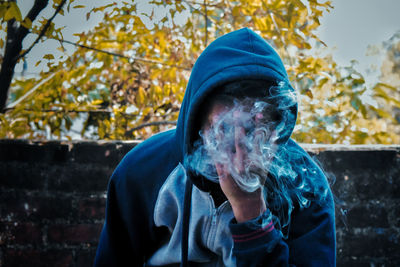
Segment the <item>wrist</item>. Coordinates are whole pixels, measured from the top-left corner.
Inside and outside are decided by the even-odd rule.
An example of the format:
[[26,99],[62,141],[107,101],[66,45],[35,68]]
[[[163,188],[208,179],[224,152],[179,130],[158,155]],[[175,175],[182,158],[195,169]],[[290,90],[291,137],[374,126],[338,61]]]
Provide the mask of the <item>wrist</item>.
[[231,203],[232,208],[236,221],[239,223],[245,222],[258,217],[266,211],[266,205],[265,201],[263,197],[259,197],[261,198],[253,199],[248,199],[235,203]]

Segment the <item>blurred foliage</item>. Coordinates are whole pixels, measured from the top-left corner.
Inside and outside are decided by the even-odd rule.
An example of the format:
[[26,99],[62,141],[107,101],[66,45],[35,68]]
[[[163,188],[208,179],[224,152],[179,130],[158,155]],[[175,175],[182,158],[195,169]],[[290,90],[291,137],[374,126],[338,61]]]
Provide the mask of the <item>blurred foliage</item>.
[[[41,72],[39,77],[30,79],[22,78],[14,79],[9,99],[10,107],[5,114],[0,114],[0,138],[25,138],[38,139],[53,138],[70,138],[71,131],[82,123],[79,133],[85,139],[144,139],[157,132],[172,127],[176,120],[192,66],[204,48],[214,39],[228,32],[245,27],[253,29],[272,44],[284,60],[291,80],[299,92],[300,106],[299,118],[293,136],[297,141],[306,143],[383,144],[400,143],[399,122],[395,120],[391,107],[400,108],[400,103],[393,93],[399,93],[399,87],[384,79],[371,88],[367,88],[364,78],[354,67],[354,63],[345,67],[337,66],[331,56],[319,56],[310,48],[325,45],[315,34],[324,12],[328,12],[333,8],[330,1],[314,0],[303,1],[299,0],[203,1],[153,0],[143,9],[143,1],[115,3],[97,7],[88,12],[86,17],[88,21],[93,13],[101,12],[105,17],[96,27],[86,33],[77,33],[79,46],[73,54],[60,61],[55,60],[52,54],[45,55],[42,60],[47,62],[49,70]],[[7,18],[18,15],[18,6],[13,4],[12,9],[0,7],[0,31],[5,31]],[[62,40],[62,30],[54,26],[46,32],[45,38]],[[77,1],[70,0],[67,8],[83,8]],[[34,33],[43,21],[28,23]],[[363,101],[366,95],[374,101]],[[59,51],[65,51],[62,44]]]

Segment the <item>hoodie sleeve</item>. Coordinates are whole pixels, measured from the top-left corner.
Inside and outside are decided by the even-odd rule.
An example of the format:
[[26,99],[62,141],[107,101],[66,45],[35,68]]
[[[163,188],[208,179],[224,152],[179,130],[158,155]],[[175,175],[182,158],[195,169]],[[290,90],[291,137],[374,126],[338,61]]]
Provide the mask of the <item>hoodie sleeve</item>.
[[[108,188],[106,208],[106,216],[100,238],[96,256],[94,266],[123,266],[128,263],[132,266],[142,266],[144,261],[143,262],[144,255],[143,246],[140,246],[141,240],[140,241],[141,234],[132,232],[145,227],[132,227],[128,230],[124,222],[126,219],[122,211],[123,207],[117,197],[117,187],[116,182],[118,174],[114,174],[111,178]],[[131,222],[134,223],[139,220],[135,220]],[[135,239],[132,242],[132,237]]]
[[169,174],[176,166],[179,159],[178,154],[170,151],[176,151],[173,131],[167,131],[156,135],[139,144],[126,155],[113,172],[108,185],[105,220],[97,249],[94,266],[143,266],[144,262],[165,237],[165,229],[155,227],[153,217],[155,204],[159,190]]
[[333,204],[327,201],[325,205],[314,203],[305,209],[295,211],[292,215],[291,228],[288,240],[283,239],[279,231],[274,229],[269,210],[257,218],[250,221],[238,224],[231,223],[230,228],[234,242],[233,254],[236,256],[237,266],[335,266],[335,253],[336,249],[335,232],[334,213]]

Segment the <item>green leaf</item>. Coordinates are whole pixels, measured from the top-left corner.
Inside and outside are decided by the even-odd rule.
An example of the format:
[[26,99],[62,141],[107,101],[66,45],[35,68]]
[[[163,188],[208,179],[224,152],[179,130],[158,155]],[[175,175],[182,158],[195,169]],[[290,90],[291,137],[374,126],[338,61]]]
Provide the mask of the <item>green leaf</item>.
[[362,102],[358,100],[360,99],[354,98],[351,100],[351,105],[352,105],[354,109],[358,111],[360,106],[360,102]]

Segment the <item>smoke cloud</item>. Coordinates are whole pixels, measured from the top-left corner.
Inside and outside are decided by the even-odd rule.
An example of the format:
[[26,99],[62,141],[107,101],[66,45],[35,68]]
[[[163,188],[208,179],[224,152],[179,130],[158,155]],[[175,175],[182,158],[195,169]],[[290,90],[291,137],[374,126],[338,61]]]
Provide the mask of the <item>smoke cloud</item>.
[[290,136],[296,117],[294,110],[297,104],[296,95],[292,88],[281,82],[279,85],[270,87],[268,97],[260,98],[250,98],[234,99],[229,103],[224,103],[222,108],[217,112],[218,116],[214,116],[199,132],[200,139],[194,143],[192,152],[186,159],[186,165],[197,173],[214,182],[218,183],[218,175],[215,166],[223,166],[243,191],[253,192],[262,187],[269,207],[275,215],[275,222],[284,228],[290,221],[290,215],[296,202],[301,207],[307,207],[310,202],[310,194],[314,195],[323,196],[327,194],[327,190],[325,184],[317,184],[311,179],[320,173],[320,169],[309,166],[304,159],[304,155],[285,145],[286,139]]

